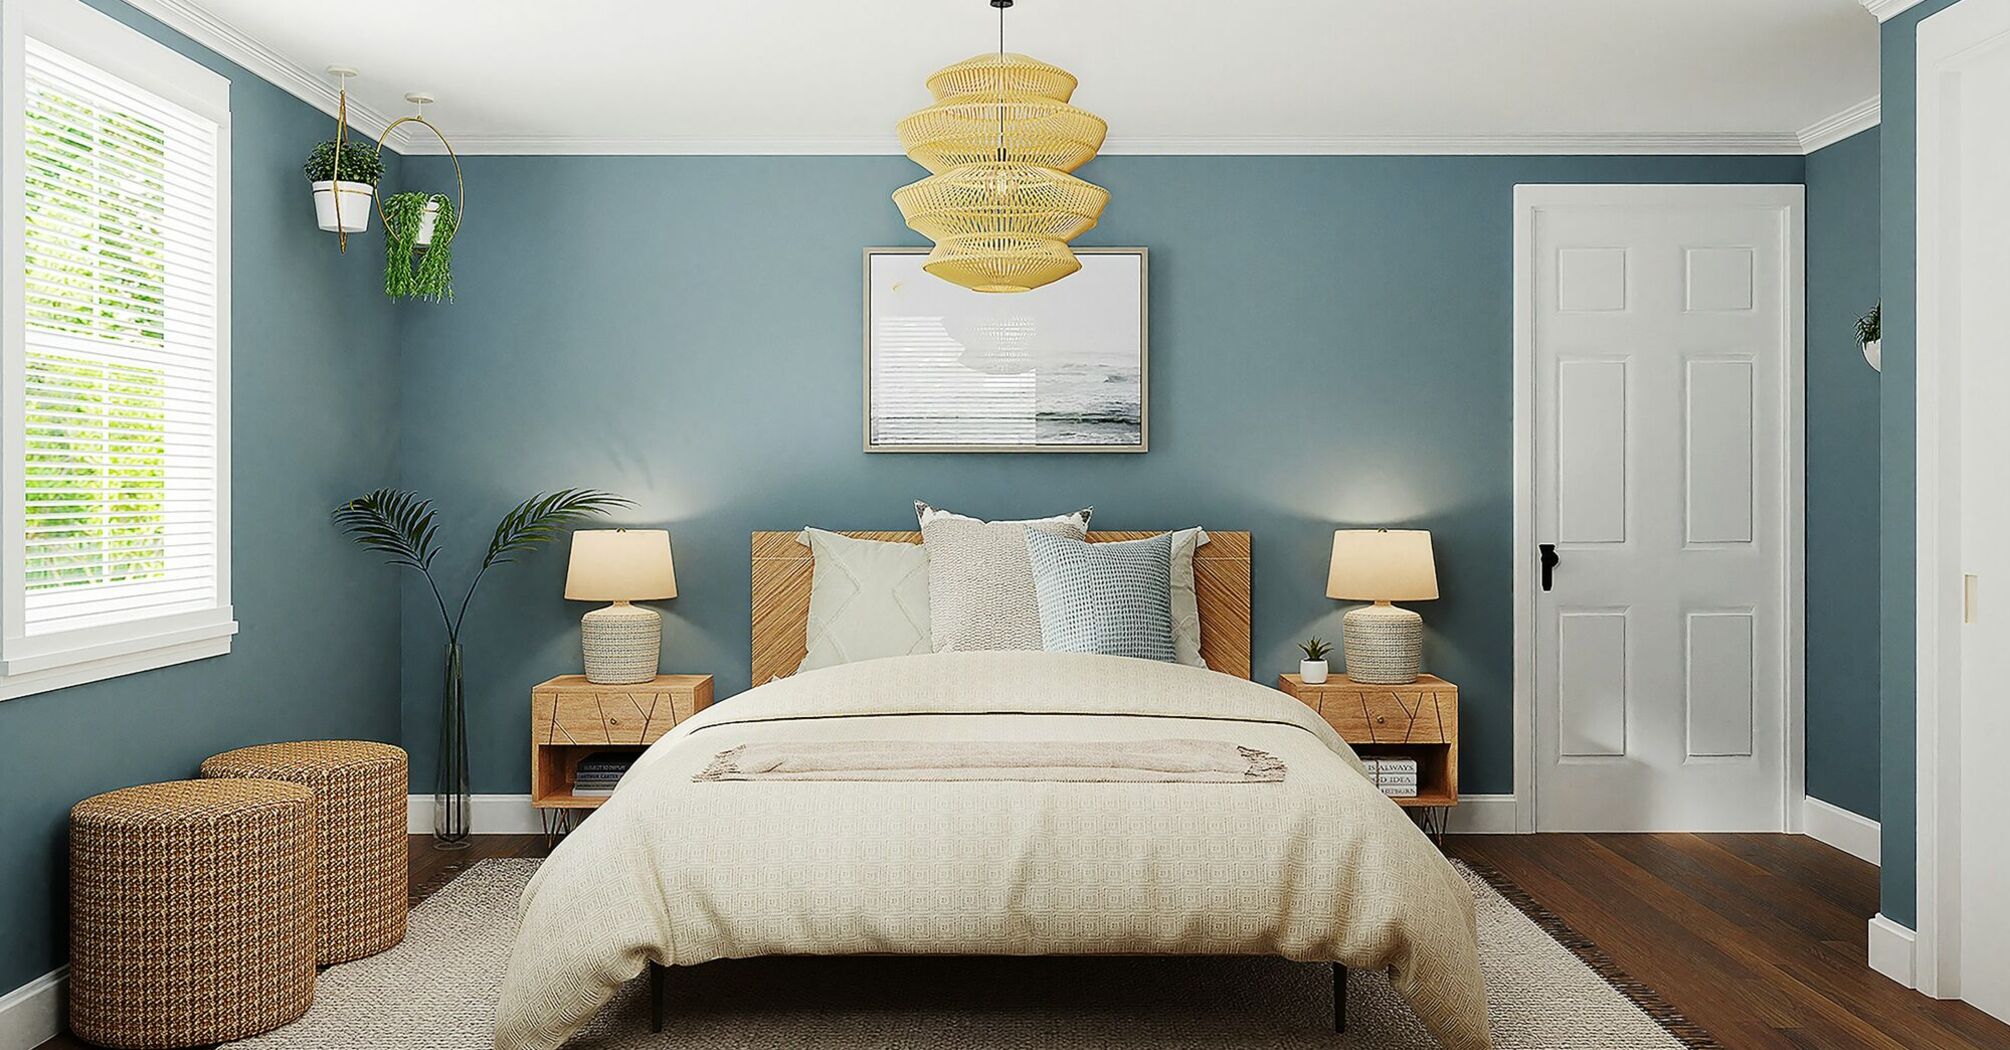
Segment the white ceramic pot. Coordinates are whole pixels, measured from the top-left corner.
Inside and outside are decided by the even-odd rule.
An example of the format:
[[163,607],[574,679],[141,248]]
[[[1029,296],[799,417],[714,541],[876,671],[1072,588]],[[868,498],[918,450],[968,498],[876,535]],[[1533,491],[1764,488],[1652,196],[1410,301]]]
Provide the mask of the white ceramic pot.
[[[345,181],[340,182],[340,232],[353,233],[365,231],[368,227],[370,215],[374,209],[374,185],[365,183]],[[317,181],[312,184],[317,219],[320,230],[337,232],[335,183],[331,181]]]
[[1881,372],[1881,339],[1877,340],[1870,340],[1862,343],[1862,351],[1867,362],[1875,370]]
[[1301,680],[1306,684],[1315,685],[1325,683],[1329,675],[1329,662],[1324,660],[1315,661],[1311,660],[1302,660],[1300,667]]
[[438,200],[428,200],[427,204],[422,216],[414,243],[418,247],[427,247],[433,239],[439,214],[440,204]]

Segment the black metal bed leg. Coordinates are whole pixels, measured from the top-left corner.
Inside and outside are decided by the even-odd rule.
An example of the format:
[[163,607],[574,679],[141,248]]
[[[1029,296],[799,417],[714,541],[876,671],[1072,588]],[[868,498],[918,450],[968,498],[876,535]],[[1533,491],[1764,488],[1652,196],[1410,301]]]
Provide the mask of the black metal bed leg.
[[666,999],[666,986],[667,968],[652,961],[648,964],[651,1028],[652,1033],[662,1033],[664,1026]]
[[1332,964],[1334,1000],[1334,1029],[1336,1033],[1345,1033],[1347,1025],[1346,1013],[1347,1009],[1347,985],[1348,971],[1345,965],[1337,962]]

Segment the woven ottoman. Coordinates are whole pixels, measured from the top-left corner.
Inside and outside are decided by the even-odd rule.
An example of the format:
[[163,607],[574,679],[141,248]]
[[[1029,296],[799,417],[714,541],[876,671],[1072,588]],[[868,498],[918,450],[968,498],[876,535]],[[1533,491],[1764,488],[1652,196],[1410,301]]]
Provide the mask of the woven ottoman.
[[78,802],[71,814],[69,1026],[76,1035],[101,1047],[164,1048],[223,1042],[267,1031],[300,1017],[311,1003],[315,978],[315,836],[312,792],[297,784],[250,779],[180,781],[122,789]]
[[291,781],[314,790],[318,835],[318,962],[324,966],[376,954],[403,940],[408,909],[407,806],[408,777],[406,752],[396,746],[366,741],[305,741],[246,747],[210,757],[201,766],[205,778],[256,778]]

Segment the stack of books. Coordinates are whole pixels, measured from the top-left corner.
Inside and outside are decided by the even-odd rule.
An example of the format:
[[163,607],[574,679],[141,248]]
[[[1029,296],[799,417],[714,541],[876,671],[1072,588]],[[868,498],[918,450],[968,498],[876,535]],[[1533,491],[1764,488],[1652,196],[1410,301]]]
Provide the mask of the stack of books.
[[610,797],[639,754],[624,752],[595,752],[581,759],[574,772],[572,794],[581,797]]
[[1362,759],[1370,777],[1385,795],[1394,798],[1413,798],[1418,795],[1419,775],[1418,759],[1413,758],[1371,757]]

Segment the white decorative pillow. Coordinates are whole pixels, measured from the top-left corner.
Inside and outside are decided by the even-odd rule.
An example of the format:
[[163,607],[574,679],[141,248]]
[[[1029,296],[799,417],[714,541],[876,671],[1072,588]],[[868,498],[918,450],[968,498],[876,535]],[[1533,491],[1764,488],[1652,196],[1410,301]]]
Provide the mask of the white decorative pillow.
[[930,629],[934,651],[1037,650],[1042,648],[1039,606],[1025,538],[1028,529],[1079,540],[1085,538],[1093,507],[1046,519],[990,522],[938,510],[918,500],[915,505],[927,553]]
[[1198,608],[1193,563],[1197,549],[1210,541],[1204,529],[1192,528],[1172,532],[1171,583],[1171,609],[1173,642],[1176,662],[1190,666],[1205,667],[1206,663],[1201,654],[1202,631]]
[[797,672],[876,658],[931,652],[928,555],[923,545],[859,539],[808,527],[798,537],[813,553],[813,573],[806,633],[807,654]]

